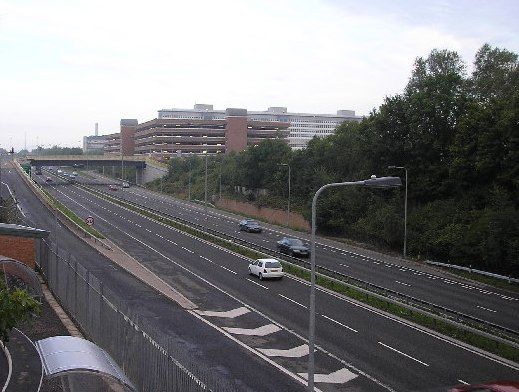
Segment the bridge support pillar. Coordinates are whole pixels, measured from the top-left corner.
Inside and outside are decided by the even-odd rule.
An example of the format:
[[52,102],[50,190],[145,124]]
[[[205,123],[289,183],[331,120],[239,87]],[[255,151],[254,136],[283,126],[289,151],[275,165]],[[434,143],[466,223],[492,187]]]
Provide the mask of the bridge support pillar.
[[136,174],[136,176],[135,181],[137,185],[141,185],[143,184],[144,170],[145,170],[144,168],[140,168],[138,167],[135,172]]

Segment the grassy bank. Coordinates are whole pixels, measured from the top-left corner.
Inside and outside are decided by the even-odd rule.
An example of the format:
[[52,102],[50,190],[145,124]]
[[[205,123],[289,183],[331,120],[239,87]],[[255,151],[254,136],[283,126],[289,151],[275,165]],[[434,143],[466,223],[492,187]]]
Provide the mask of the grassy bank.
[[[373,307],[384,311],[458,340],[516,362],[519,362],[519,349],[486,336],[459,327],[447,321],[442,320],[419,311],[410,309],[406,307],[381,298],[319,274],[316,281],[318,285]],[[87,188],[91,192],[107,200],[162,223],[242,255],[252,259],[265,257],[264,254],[201,231],[172,219],[156,214],[100,192]],[[310,272],[306,269],[281,261],[286,272],[310,282]]]

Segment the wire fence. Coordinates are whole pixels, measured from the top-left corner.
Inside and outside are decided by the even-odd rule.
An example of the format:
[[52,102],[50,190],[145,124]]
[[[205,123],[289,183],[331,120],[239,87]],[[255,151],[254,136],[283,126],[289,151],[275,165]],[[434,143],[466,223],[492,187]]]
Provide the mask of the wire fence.
[[37,248],[37,258],[40,269],[51,290],[74,320],[93,342],[108,352],[138,389],[142,391],[200,391],[233,392],[237,390],[230,382],[220,377],[208,368],[201,365],[197,359],[198,354],[185,344],[157,328],[149,318],[134,311],[127,300],[118,295],[72,255],[49,241],[41,240]]

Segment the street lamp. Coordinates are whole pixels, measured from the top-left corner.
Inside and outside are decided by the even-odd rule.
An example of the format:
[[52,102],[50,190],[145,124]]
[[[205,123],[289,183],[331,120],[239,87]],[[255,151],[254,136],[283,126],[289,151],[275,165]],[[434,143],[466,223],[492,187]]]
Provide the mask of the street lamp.
[[314,392],[314,384],[315,362],[314,356],[315,342],[315,255],[315,243],[316,221],[316,205],[318,197],[322,191],[330,187],[351,186],[361,186],[383,188],[392,188],[401,186],[401,181],[399,177],[384,177],[378,178],[373,175],[370,179],[351,182],[332,183],[324,185],[318,189],[313,198],[312,205],[311,247],[311,279],[310,302],[309,329],[309,348],[308,371],[308,390]]
[[404,219],[404,236],[403,253],[403,257],[406,258],[407,236],[407,210],[408,188],[408,172],[406,167],[400,166],[391,165],[387,167],[389,168],[387,169],[401,169],[405,170],[405,186]]
[[290,217],[290,208],[291,188],[291,168],[289,164],[284,163],[280,163],[279,165],[288,167],[288,196],[287,215],[287,227],[289,227]]
[[205,219],[207,219],[207,190],[208,170],[208,154],[207,150],[202,151],[205,155],[205,188],[204,207]]

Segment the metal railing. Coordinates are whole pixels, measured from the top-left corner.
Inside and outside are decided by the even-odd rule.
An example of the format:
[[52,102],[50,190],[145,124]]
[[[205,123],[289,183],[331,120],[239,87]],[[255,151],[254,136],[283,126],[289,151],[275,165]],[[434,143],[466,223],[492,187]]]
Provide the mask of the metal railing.
[[[316,271],[322,275],[339,281],[350,286],[364,290],[379,297],[392,300],[397,303],[402,303],[440,318],[452,321],[491,334],[496,334],[508,343],[515,345],[519,342],[519,331],[514,330],[452,309],[411,296],[403,293],[350,276],[320,265],[316,265]],[[213,229],[177,216],[171,215],[162,211],[141,205],[102,191],[85,187],[88,190],[110,198],[118,200],[131,206],[169,219],[191,228],[210,235],[274,257],[309,270],[310,263],[302,259],[287,255],[266,247]]]
[[155,326],[152,320],[133,309],[130,302],[114,291],[71,254],[48,241],[42,240],[37,248],[37,261],[43,275],[53,293],[84,333],[99,346],[108,352],[138,389],[144,391],[180,391],[195,392],[200,391],[235,392],[236,390],[228,381],[219,377],[207,368],[203,367],[197,359],[198,354]]

